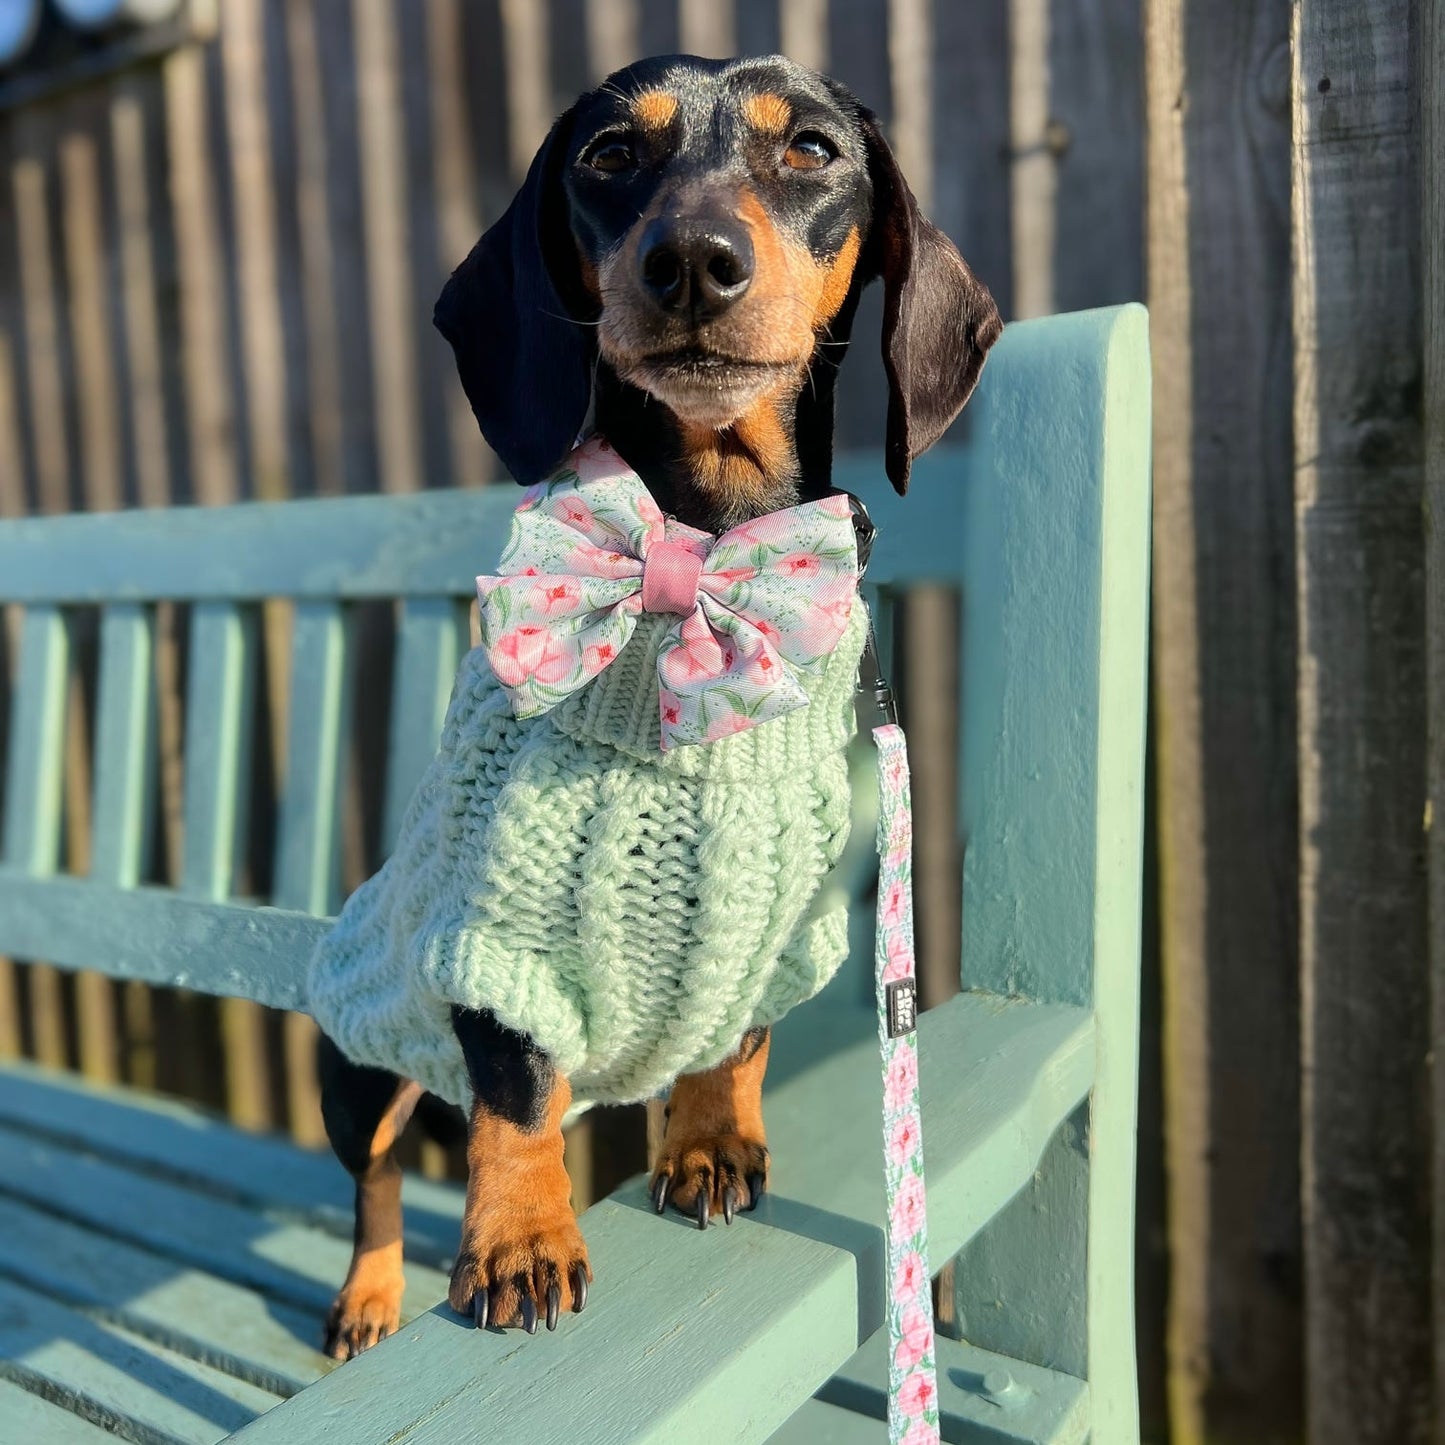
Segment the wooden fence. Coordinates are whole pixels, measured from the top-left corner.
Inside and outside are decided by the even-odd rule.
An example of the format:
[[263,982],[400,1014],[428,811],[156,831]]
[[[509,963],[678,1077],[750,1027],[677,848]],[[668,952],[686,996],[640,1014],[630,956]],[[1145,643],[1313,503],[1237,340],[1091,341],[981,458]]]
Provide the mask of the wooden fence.
[[[1429,811],[1445,805],[1445,359],[1445,200],[1436,157],[1445,138],[1443,0],[472,0],[220,0],[215,33],[107,76],[8,107],[0,76],[0,514],[479,484],[495,474],[428,317],[442,279],[504,205],[553,115],[589,82],[640,53],[782,51],[839,75],[883,115],[917,191],[1013,316],[1147,298],[1156,358],[1155,786],[1144,1026],[1138,1290],[1145,1437],[1160,1443],[1415,1442],[1435,1438],[1433,1370],[1445,1384],[1445,1331],[1432,1323],[1431,1258],[1443,1262],[1445,1150],[1432,1143],[1445,1092],[1429,1052],[1445,1025],[1445,849]],[[206,1098],[247,1124],[319,1137],[307,1021],[8,965],[0,975],[0,1049]],[[900,651],[913,746],[929,769],[951,759],[953,599],[925,593],[910,600]],[[948,785],[919,796],[923,969],[934,999],[957,977],[957,838]],[[178,856],[179,618],[163,617],[158,643],[165,806],[153,870],[169,874]],[[877,445],[883,426],[876,295],[865,306],[843,382],[840,443]],[[286,718],[285,676],[264,669],[252,862],[261,890]],[[374,862],[379,810],[369,784],[383,741],[363,718],[349,797],[347,884]],[[571,1141],[583,1195],[641,1162],[641,1121],[624,1115]],[[87,857],[87,710],[73,707],[65,841],[72,864]],[[80,620],[73,696],[93,696],[95,663]],[[389,657],[367,648],[358,693],[385,680]],[[264,619],[273,660],[289,622],[279,607]],[[1428,487],[1436,526],[1419,523]]]

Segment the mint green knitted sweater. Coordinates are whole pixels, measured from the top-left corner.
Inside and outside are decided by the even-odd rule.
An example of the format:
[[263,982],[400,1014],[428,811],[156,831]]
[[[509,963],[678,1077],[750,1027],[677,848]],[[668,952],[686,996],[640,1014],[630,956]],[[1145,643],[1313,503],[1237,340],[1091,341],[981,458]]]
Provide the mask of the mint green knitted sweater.
[[735,1050],[748,1027],[771,1023],[824,987],[846,953],[846,903],[819,885],[842,853],[851,813],[845,748],[854,731],[854,689],[867,618],[860,598],[838,648],[806,683],[810,706],[706,746],[659,748],[656,653],[669,617],[643,614],[628,645],[598,678],[543,717],[517,721],[480,648],[467,654],[458,673],[438,753],[417,788],[391,860],[351,897],[309,966],[309,1006],[321,1027],[350,1059],[394,1070],[457,1104],[471,1098],[464,1062],[450,1024],[450,1004],[485,1010],[534,1039],[568,1078],[577,1098],[622,1102],[654,1096],[681,1074],[714,1066]]

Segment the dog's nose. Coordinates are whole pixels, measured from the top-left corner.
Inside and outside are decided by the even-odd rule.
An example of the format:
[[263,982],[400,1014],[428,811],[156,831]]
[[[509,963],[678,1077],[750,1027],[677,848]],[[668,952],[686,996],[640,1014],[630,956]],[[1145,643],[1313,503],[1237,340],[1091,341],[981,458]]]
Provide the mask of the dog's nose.
[[689,314],[695,319],[714,317],[727,310],[745,293],[753,277],[754,255],[750,238],[742,225],[715,218],[659,217],[650,222],[643,235],[640,250],[641,281],[646,292],[663,311],[672,314]]

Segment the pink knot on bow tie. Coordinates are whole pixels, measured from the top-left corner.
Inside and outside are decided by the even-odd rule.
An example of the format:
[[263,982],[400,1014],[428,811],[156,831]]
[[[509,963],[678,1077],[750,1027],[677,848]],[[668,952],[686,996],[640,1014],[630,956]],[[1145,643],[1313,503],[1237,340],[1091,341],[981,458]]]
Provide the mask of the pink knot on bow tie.
[[716,537],[664,518],[640,479],[605,442],[595,437],[577,449],[553,479],[529,490],[516,512],[497,574],[478,577],[482,646],[519,719],[541,715],[592,680],[617,657],[644,613],[673,615],[657,649],[660,746],[707,742],[776,718],[809,702],[802,679],[834,649],[847,624],[856,594],[858,557],[848,500],[840,494],[760,517]]
[[703,558],[686,547],[671,541],[664,540],[652,544],[644,560],[642,576],[642,610],[649,613],[670,613],[685,616],[691,613],[697,604],[699,580],[703,569]]

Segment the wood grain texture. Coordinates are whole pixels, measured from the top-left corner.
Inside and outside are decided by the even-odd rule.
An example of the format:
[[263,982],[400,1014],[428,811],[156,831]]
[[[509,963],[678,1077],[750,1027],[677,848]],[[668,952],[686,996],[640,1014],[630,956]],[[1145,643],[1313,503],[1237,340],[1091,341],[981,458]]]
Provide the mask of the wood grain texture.
[[1178,1441],[1293,1441],[1301,1428],[1296,795],[1295,790],[1295,630],[1289,588],[1294,566],[1289,289],[1289,5],[1279,0],[1221,8],[1188,0],[1152,0],[1148,8],[1149,289],[1155,357],[1154,706],[1156,711],[1171,1284],[1168,1325],[1171,1423]]
[[[476,572],[496,558],[517,498],[512,490],[491,488],[393,497],[317,499],[225,509],[204,507],[124,512],[113,516],[0,519],[0,597],[7,601],[83,603],[203,598],[215,601],[284,597],[317,600],[474,595]],[[881,458],[877,449],[840,455],[834,468],[834,483],[857,492],[894,521],[881,531],[869,575],[877,583],[960,580],[957,549],[950,540],[958,489],[974,463],[966,446],[938,447],[915,464],[917,491],[901,502],[881,478]]]
[[[14,1185],[7,1192],[33,1206],[155,1252],[172,1261],[214,1275],[320,1320],[346,1270],[352,1249],[349,1239],[256,1207],[215,1196],[16,1131],[0,1127],[0,1156]],[[446,1278],[441,1272],[418,1264],[408,1271],[407,1317],[429,1307],[445,1294]]]
[[32,1442],[42,1442],[46,1445],[111,1445],[115,1436],[99,1425],[91,1422],[9,1380],[0,1379],[0,1420],[4,1420],[10,1435],[4,1445],[28,1445]]
[[1145,155],[1142,0],[1052,0],[1047,42],[1048,115],[1042,142],[1055,162],[1054,200],[1057,234],[1052,261],[1053,309],[1059,312],[1144,300],[1144,167]]
[[306,914],[191,898],[160,888],[120,889],[69,877],[36,879],[7,866],[0,866],[0,948],[16,957],[43,957],[69,968],[95,968],[117,976],[292,1009],[303,1002],[304,963],[329,925],[327,920]]
[[130,1438],[148,1445],[210,1445],[237,1430],[277,1403],[278,1397],[108,1323],[71,1312],[26,1287],[0,1279],[0,1358],[13,1378],[39,1388],[80,1415],[104,1422],[122,1421]]
[[[1439,165],[1422,165],[1422,288],[1423,300],[1426,592],[1426,639],[1428,672],[1427,835],[1429,882],[1429,951],[1432,998],[1432,1099],[1435,1119],[1433,1309],[1436,1410],[1445,1398],[1445,1136],[1437,1126],[1445,1116],[1445,903],[1445,175]],[[1420,78],[1421,155],[1427,158],[1445,153],[1445,7],[1440,0],[1422,0],[1417,74]]]
[[[1146,313],[1137,305],[1013,325],[1000,342],[977,422],[987,485],[970,489],[961,521],[966,675],[961,729],[964,837],[964,986],[1092,1007],[1100,1030],[1099,1072],[1090,1101],[1087,1201],[1044,1171],[991,1230],[1005,1231],[985,1270],[960,1259],[956,1296],[964,1333],[976,1344],[1003,1349],[1044,1335],[1022,1321],[1056,1318],[1049,1361],[1087,1362],[1097,1435],[1125,1443],[1139,1437],[1132,1288],[1149,520],[1149,351]],[[1049,1277],[1033,1266],[1042,1230],[1063,1266]],[[996,1319],[1010,1345],[990,1337]],[[1082,1288],[1087,1305],[1081,1313],[1071,1303]]]
[[250,1384],[285,1398],[304,1388],[326,1372],[329,1364],[314,1343],[320,1334],[314,1314],[283,1305],[203,1271],[7,1198],[0,1197],[0,1268],[6,1276],[73,1309],[91,1311],[139,1335],[218,1368]]
[[1297,572],[1300,624],[1301,944],[1306,1411],[1311,1445],[1404,1445],[1433,1438],[1429,1270],[1430,1226],[1428,1072],[1429,1030],[1424,852],[1425,690],[1419,262],[1419,135],[1415,124],[1414,5],[1401,0],[1358,6],[1331,0],[1303,0],[1294,7],[1293,201]]
[[[241,1436],[247,1445],[300,1439],[346,1410],[356,1445],[450,1441],[483,1417],[497,1433],[539,1441],[576,1439],[577,1424],[555,1406],[558,1399],[595,1401],[590,1439],[659,1443],[689,1436],[688,1421],[707,1418],[709,1434],[741,1444],[764,1440],[881,1323],[882,1195],[876,1180],[876,1142],[866,1130],[819,1131],[812,1125],[822,1108],[844,1117],[873,1117],[881,1103],[875,1040],[866,1040],[770,1093],[768,1106],[775,1165],[773,1188],[755,1215],[743,1216],[730,1229],[700,1233],[680,1219],[653,1215],[640,1179],[586,1213],[582,1221],[597,1281],[586,1315],[564,1321],[565,1350],[511,1335],[477,1334],[442,1307],[306,1391]],[[1094,1064],[1092,1023],[1086,1011],[962,995],[922,1017],[920,1042],[929,1173],[930,1232],[942,1254],[954,1250],[989,1218],[1030,1173],[1050,1132],[1088,1090]]]
[[[303,1222],[341,1238],[350,1237],[353,1187],[329,1151],[297,1150],[276,1137],[244,1133],[223,1125],[218,1117],[183,1102],[142,1093],[101,1091],[64,1074],[16,1061],[0,1071],[0,1120],[64,1146],[100,1156],[140,1173],[158,1175],[221,1198]],[[405,1186],[407,1256],[419,1263],[441,1269],[455,1252],[464,1197],[461,1188],[409,1178]]]

